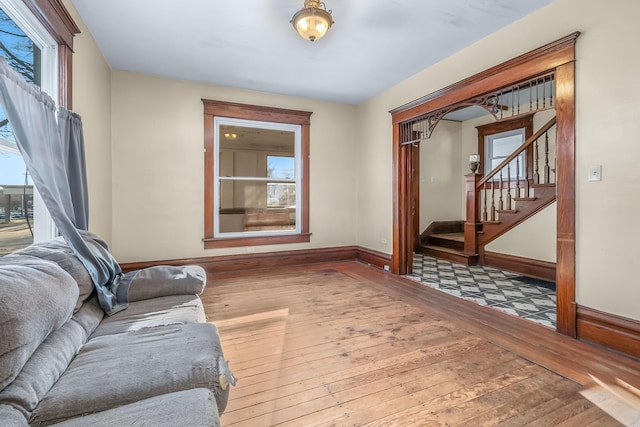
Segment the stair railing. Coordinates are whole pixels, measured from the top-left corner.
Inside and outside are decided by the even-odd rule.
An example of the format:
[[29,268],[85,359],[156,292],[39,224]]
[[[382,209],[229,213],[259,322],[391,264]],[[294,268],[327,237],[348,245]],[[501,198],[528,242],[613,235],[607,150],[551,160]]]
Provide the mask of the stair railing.
[[[550,184],[555,184],[555,168],[551,168],[549,150],[549,132],[556,123],[557,118],[553,117],[487,175],[483,176],[477,173],[466,174],[466,193],[467,197],[466,220],[464,227],[464,252],[471,254],[478,254],[478,231],[481,231],[483,222],[497,222],[501,211],[511,211],[514,207],[512,203],[519,198],[531,196],[531,185]],[[520,176],[520,154],[529,149],[533,160],[525,162],[524,176]],[[542,174],[540,174],[540,150],[543,150]],[[511,163],[515,160],[515,171],[511,170]],[[498,199],[496,209],[496,196]]]

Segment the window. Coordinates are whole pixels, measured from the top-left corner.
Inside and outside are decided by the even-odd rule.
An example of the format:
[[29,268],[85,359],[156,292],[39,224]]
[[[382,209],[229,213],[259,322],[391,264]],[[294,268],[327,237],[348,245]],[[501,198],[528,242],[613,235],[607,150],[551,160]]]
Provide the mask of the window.
[[[508,131],[485,136],[485,164],[489,166],[485,173],[490,173],[525,142],[525,129],[521,128],[512,131]],[[524,178],[525,154],[524,152],[509,163],[511,178],[518,176]],[[495,180],[500,179],[496,175]]]
[[309,169],[308,162],[310,113],[306,112],[204,100],[205,134],[205,248],[308,242],[310,237],[308,224],[309,188]]
[[[0,256],[31,244],[34,241],[46,240],[54,237],[54,226],[43,202],[33,185],[19,151],[9,122],[0,106]],[[7,59],[10,66],[24,76],[25,80],[39,86],[53,97],[57,97],[57,44],[22,2],[18,3],[5,0],[0,0],[0,55]]]
[[[476,127],[478,131],[478,152],[482,161],[480,167],[480,172],[486,175],[493,171],[498,165],[508,157],[529,138],[533,135],[533,113],[503,120]],[[518,177],[522,180],[532,178],[527,174],[531,174],[533,161],[531,146],[510,163],[510,177],[513,182]],[[494,177],[496,181],[500,179],[499,174]],[[507,181],[507,176],[503,174],[503,181]],[[519,169],[515,168],[517,163]]]

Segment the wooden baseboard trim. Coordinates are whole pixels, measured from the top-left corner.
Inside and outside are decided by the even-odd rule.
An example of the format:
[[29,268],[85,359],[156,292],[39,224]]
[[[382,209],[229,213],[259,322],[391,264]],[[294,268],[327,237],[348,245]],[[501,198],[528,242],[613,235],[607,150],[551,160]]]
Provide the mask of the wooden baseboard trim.
[[357,260],[370,265],[383,269],[387,266],[389,270],[392,263],[392,254],[386,254],[366,248],[360,247],[356,247],[357,255]]
[[553,282],[556,282],[556,264],[551,262],[537,260],[511,255],[494,252],[485,251],[482,264],[488,266],[517,273],[536,278]]
[[583,306],[578,306],[577,311],[577,334],[579,339],[587,341],[613,349],[636,358],[640,358],[640,321],[638,321],[607,313]]
[[121,264],[122,270],[126,272],[158,265],[183,265],[194,264],[202,266],[209,273],[225,273],[249,270],[259,270],[280,267],[328,262],[349,261],[358,260],[382,268],[386,265],[391,265],[392,256],[368,249],[355,246],[325,248],[289,251],[206,257],[126,263]]

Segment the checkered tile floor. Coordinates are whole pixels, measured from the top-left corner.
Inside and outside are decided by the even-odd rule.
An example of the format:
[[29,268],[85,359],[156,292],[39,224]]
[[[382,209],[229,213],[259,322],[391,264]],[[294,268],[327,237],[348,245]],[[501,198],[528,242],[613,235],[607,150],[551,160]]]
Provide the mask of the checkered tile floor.
[[554,290],[516,280],[521,275],[481,266],[467,266],[414,253],[413,272],[407,277],[439,290],[464,299],[470,300],[484,306],[489,306],[507,313],[521,317],[555,329],[556,325],[556,295]]

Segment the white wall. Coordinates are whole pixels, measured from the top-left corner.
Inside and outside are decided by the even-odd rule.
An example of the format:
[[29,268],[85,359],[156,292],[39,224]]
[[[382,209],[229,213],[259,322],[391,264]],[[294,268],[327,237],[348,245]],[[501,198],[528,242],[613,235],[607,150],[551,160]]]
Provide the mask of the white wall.
[[74,39],[72,109],[82,116],[84,133],[89,199],[89,229],[105,239],[108,243],[112,243],[112,167],[111,144],[111,103],[110,68],[89,32],[75,10],[70,0],[62,1],[81,31]]
[[354,245],[356,241],[356,168],[353,161],[357,158],[356,108],[351,106],[162,78],[120,71],[112,71],[113,221],[113,251],[119,262],[171,259],[246,253],[247,247],[203,250],[204,219],[203,98],[209,99],[311,111],[310,160],[310,229],[311,243],[256,247],[255,252]]
[[[576,194],[576,249],[577,303],[607,312],[640,320],[640,289],[637,285],[633,243],[640,232],[640,223],[635,218],[640,207],[640,171],[635,162],[640,155],[640,146],[637,141],[640,130],[640,86],[635,84],[640,63],[640,56],[635,54],[640,33],[637,18],[640,14],[640,2],[633,0],[619,0],[613,3],[605,3],[594,0],[557,0],[551,4],[408,79],[359,106],[360,127],[367,138],[360,141],[361,152],[366,146],[367,153],[358,172],[359,189],[358,208],[358,245],[391,253],[391,248],[376,243],[379,238],[392,239],[391,119],[389,110],[507,60],[576,31],[581,31],[576,48],[576,165],[577,171]],[[603,181],[594,183],[587,181],[588,167],[600,163],[603,167]]]

